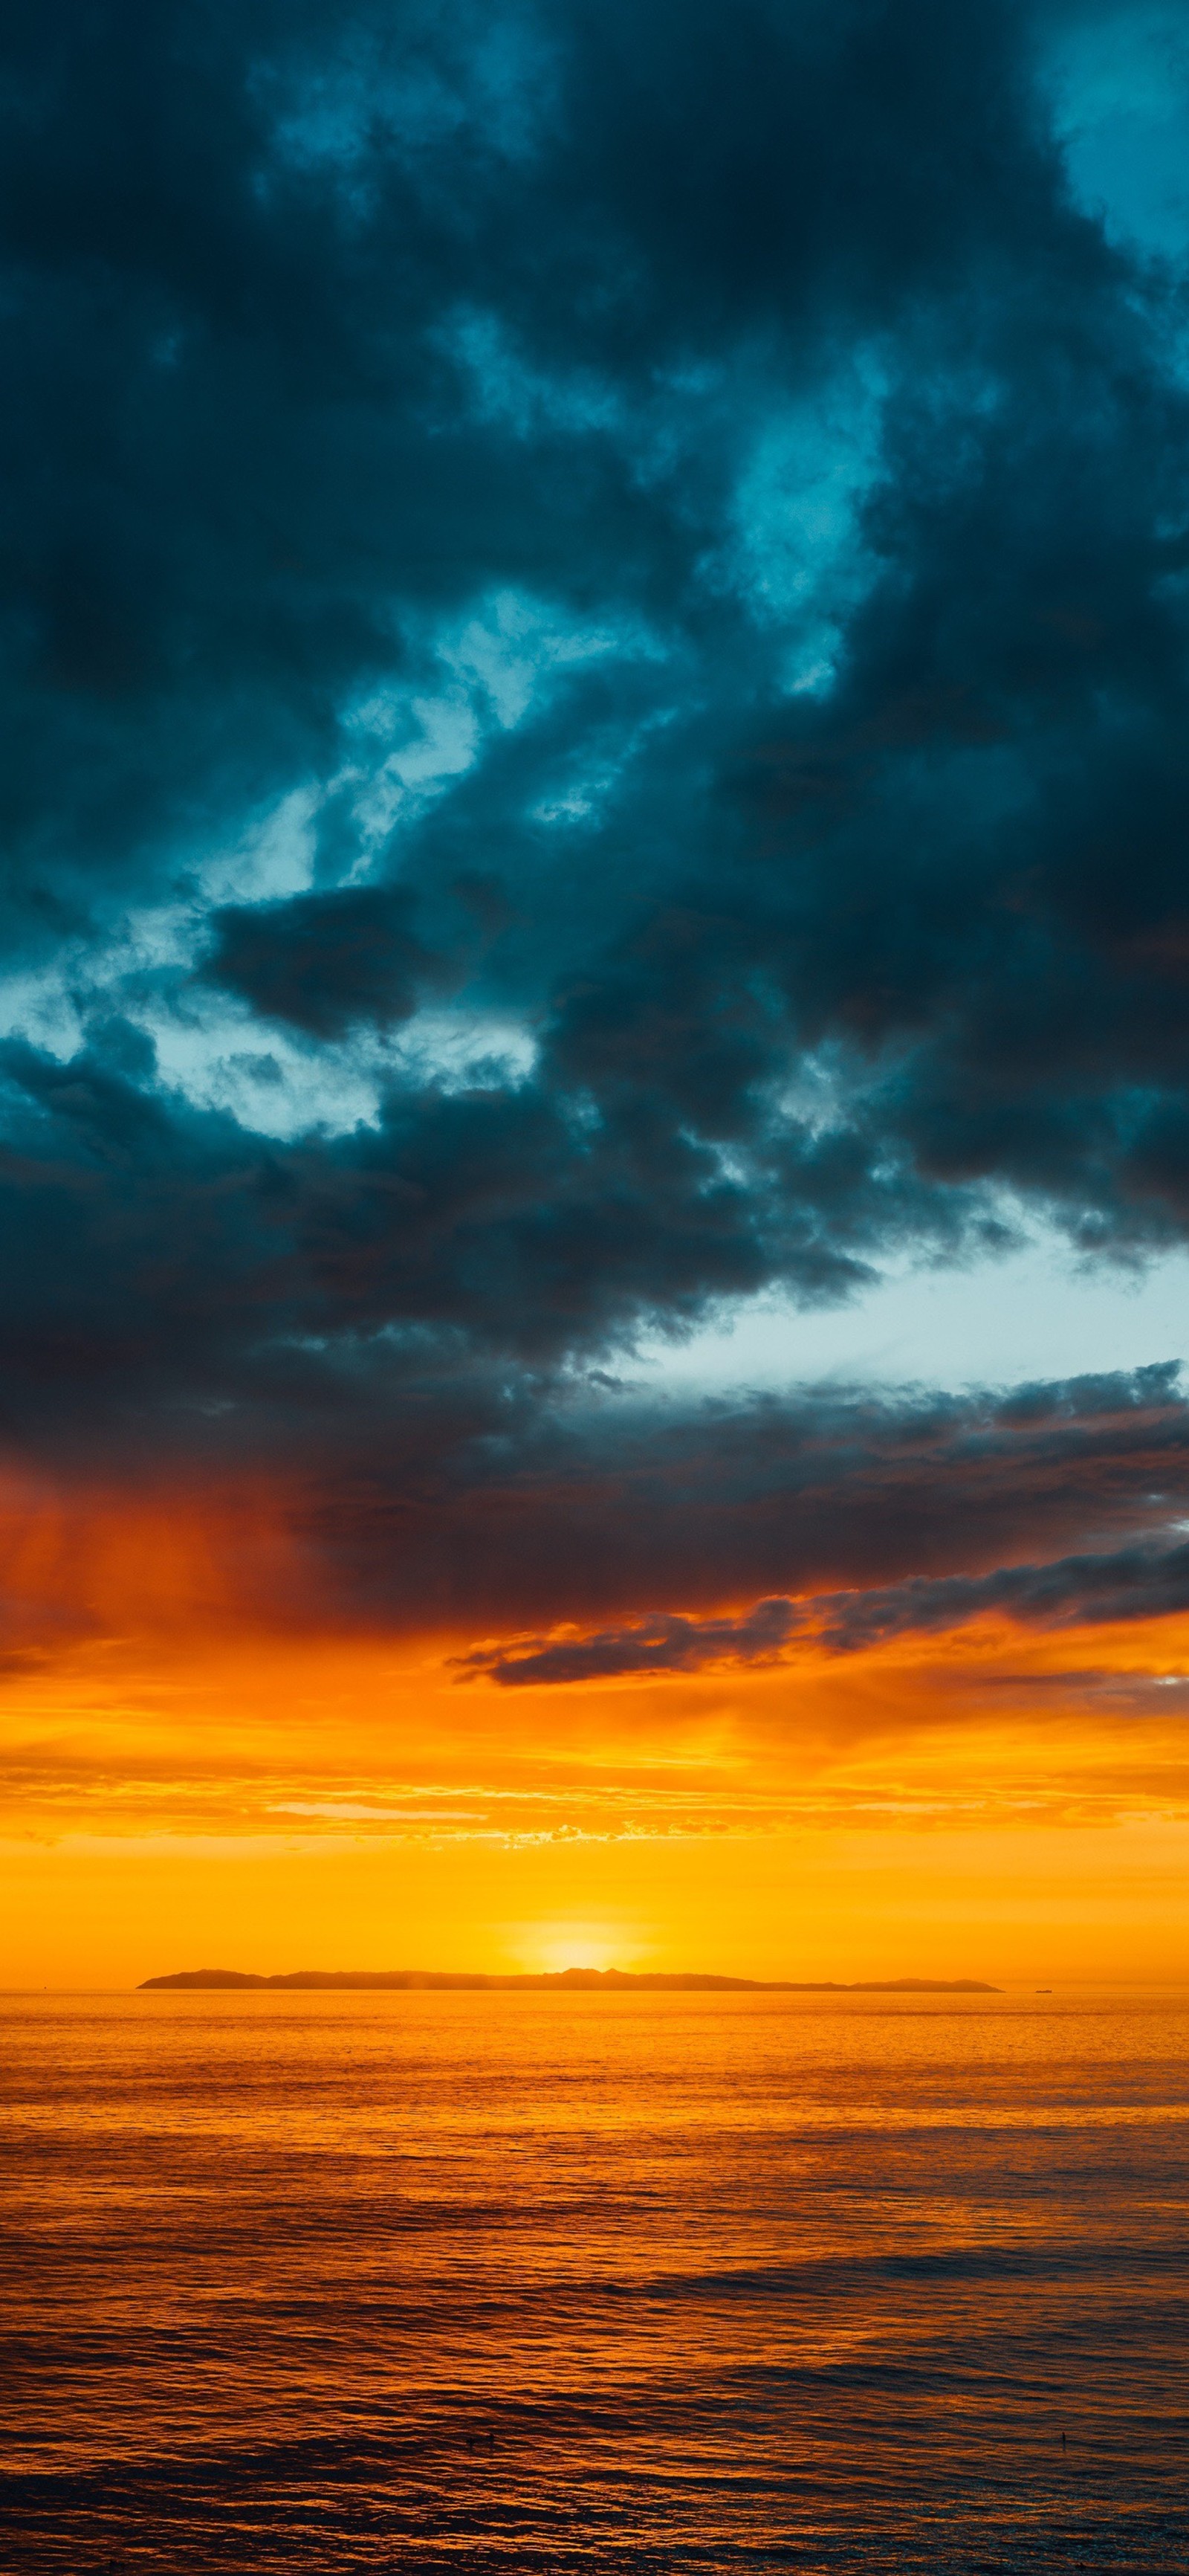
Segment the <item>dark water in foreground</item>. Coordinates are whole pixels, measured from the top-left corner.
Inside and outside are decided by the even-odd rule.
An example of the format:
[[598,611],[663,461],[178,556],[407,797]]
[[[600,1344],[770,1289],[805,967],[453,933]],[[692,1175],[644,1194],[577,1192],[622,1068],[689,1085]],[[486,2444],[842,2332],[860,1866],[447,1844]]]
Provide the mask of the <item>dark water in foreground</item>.
[[148,1996],[1,1998],[3,2302],[10,2341],[1,2566],[8,2571],[473,2570],[1000,2570],[1189,2567],[1184,2400],[1189,1997],[1060,1994],[951,2001],[729,1996]]

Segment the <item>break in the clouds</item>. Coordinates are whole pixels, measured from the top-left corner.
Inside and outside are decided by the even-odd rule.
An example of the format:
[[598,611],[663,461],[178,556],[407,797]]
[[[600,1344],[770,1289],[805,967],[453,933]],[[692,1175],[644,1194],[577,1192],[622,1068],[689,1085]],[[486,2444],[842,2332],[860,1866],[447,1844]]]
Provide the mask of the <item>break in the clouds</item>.
[[[601,1572],[585,1558],[596,1481],[556,1482],[582,1388],[623,1374],[641,1337],[682,1336],[762,1292],[808,1306],[847,1300],[895,1263],[991,1261],[1039,1218],[1095,1263],[1143,1263],[1188,1234],[1189,380],[1184,152],[1189,76],[1177,12],[1046,0],[956,12],[947,0],[490,7],[121,4],[27,14],[6,36],[0,224],[10,397],[3,410],[3,1244],[0,1386],[12,1449],[57,1472],[278,1477],[359,1597],[487,1619],[494,1537],[467,1593],[467,1536],[497,1483],[548,1496],[518,1527],[541,1574],[512,1585],[517,1614],[599,1612],[639,1553],[600,1523]],[[769,1430],[747,1406],[717,1415],[701,1532],[668,1486],[675,1449],[705,1439],[697,1408],[620,1417],[624,1456],[656,1462],[665,1599],[753,1598],[794,1583],[800,1540],[756,1505],[751,1556],[715,1479],[733,1441],[754,1475]],[[1023,1564],[1044,1505],[1017,1479],[1013,1531],[970,1522],[980,1471],[958,1444],[939,1509],[980,1582]],[[1094,1497],[1049,1514],[1054,1544],[1096,1542]],[[835,1422],[834,1483],[853,1452]]]

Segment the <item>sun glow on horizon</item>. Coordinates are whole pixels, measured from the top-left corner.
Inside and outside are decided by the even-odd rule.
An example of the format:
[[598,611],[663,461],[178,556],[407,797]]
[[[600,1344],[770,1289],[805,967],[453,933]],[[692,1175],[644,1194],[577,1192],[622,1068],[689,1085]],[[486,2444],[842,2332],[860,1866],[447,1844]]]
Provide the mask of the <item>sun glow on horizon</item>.
[[629,1969],[639,1965],[641,1945],[636,1935],[625,1933],[621,1926],[587,1922],[548,1922],[517,1927],[514,1943],[519,1970],[531,1974],[561,1974],[571,1969],[601,1972],[611,1969]]
[[[508,1690],[483,1671],[458,1686],[459,1634],[433,1641],[337,1626],[259,1494],[226,1519],[201,1494],[152,1533],[137,1515],[0,1516],[0,1555],[29,1647],[12,1653],[0,1707],[8,1776],[0,1925],[4,1982],[126,1983],[210,1960],[271,1974],[309,1966],[547,1973],[685,1969],[762,1976],[1184,1974],[1189,1963],[1188,1621],[1184,1614],[1029,1625],[998,1606],[957,1624],[861,1638],[841,1653],[818,1624],[792,1630],[778,1653],[750,1655],[747,1605],[713,1634],[714,1608],[701,1602],[679,1637],[711,1651],[685,1670],[614,1670]],[[632,1647],[649,1635],[637,1620],[611,1637]],[[599,1639],[589,1623],[570,1623],[569,1644]],[[242,1578],[260,1571],[254,1621]]]

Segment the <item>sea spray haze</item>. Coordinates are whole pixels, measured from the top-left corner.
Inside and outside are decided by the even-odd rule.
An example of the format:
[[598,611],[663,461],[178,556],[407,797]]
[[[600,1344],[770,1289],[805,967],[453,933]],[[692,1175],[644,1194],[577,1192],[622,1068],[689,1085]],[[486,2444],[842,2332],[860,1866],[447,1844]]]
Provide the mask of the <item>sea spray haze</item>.
[[1087,2567],[1169,2576],[1189,2547],[1184,2478],[1185,2160],[1189,2009],[1166,1994],[1088,1991],[962,1999],[648,1994],[203,1994],[11,1999],[4,2005],[4,2268],[12,2338],[4,2566],[73,2576],[143,2565],[177,2576],[405,2568],[549,2571],[895,2570],[897,2576]]

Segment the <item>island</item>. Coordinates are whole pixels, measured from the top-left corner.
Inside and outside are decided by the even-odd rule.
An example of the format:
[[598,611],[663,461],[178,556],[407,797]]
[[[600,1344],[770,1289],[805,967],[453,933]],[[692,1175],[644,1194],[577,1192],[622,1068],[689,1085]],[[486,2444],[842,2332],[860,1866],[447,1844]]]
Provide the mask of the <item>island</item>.
[[971,1995],[999,1993],[1003,1990],[979,1980],[912,1978],[850,1982],[755,1979],[699,1972],[636,1972],[571,1968],[557,1972],[514,1974],[408,1969],[379,1972],[302,1970],[269,1976],[220,1968],[202,1968],[146,1978],[137,1991],[249,1990],[394,1991],[690,1992],[694,1993],[753,1992],[916,1995]]

